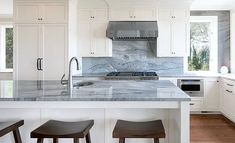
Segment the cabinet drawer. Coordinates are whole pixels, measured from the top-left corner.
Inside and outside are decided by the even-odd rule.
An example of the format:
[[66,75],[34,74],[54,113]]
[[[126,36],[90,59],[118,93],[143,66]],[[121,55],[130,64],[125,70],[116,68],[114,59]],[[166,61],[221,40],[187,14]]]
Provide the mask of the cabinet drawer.
[[231,80],[223,79],[223,87],[225,91],[226,92],[231,94],[235,94],[235,82]]
[[191,111],[201,111],[201,109],[203,105],[203,101],[201,100],[192,100],[190,103],[190,107]]

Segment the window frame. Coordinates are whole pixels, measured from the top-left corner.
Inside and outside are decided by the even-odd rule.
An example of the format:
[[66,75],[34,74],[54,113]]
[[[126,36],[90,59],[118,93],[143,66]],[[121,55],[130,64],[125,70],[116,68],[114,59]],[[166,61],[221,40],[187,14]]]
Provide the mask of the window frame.
[[[0,72],[13,72],[13,68],[6,68],[6,48],[5,50],[6,44],[6,29],[9,28],[14,28],[13,24],[11,23],[0,23]],[[13,44],[14,46],[14,43]]]
[[[189,52],[188,53],[186,57],[184,59],[185,62],[184,67],[186,73],[218,73],[218,16],[190,16],[189,29],[189,41],[191,40],[190,37],[190,26],[191,22],[208,22],[212,23],[211,28],[212,32],[211,39],[210,56],[210,58],[209,71],[189,71],[188,68],[188,62]],[[190,51],[191,45],[190,46],[189,44],[189,49],[188,51]],[[190,44],[190,42],[188,43]]]

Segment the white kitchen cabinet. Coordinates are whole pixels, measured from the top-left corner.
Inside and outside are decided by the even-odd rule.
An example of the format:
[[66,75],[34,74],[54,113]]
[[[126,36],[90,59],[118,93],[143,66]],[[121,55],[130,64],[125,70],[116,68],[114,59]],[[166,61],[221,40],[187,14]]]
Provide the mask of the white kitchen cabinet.
[[187,11],[183,9],[182,10],[178,9],[159,9],[158,12],[158,16],[159,34],[158,41],[157,56],[160,57],[183,57],[186,55],[187,51],[187,30],[188,26],[187,25],[189,22],[189,16],[187,15]]
[[[67,24],[15,24],[15,35],[16,43],[15,41],[14,68],[14,79],[21,80],[60,80],[62,76],[65,72],[67,63]],[[40,57],[40,62],[39,60]]]
[[59,80],[66,71],[67,61],[66,59],[68,59],[67,55],[67,25],[65,24],[43,24],[42,27],[42,35],[43,41],[42,48],[39,49],[42,49],[42,67],[43,71],[41,77],[42,75],[42,79],[49,80]]
[[205,86],[204,84],[204,97],[205,95],[204,99],[203,108],[205,111],[219,111],[219,88],[220,86],[219,79],[213,78],[207,78],[209,79],[205,79],[204,82]]
[[35,2],[16,2],[14,8],[14,22],[17,23],[66,23],[68,18],[68,7],[66,2],[49,2],[45,3]]
[[133,9],[121,8],[123,9],[111,9],[110,12],[110,20],[113,21],[151,21],[156,20],[156,12],[155,8],[151,8],[147,9],[145,8]]
[[220,107],[223,114],[227,117],[234,122],[235,122],[235,107],[234,109],[235,101],[235,81],[230,80],[226,79],[222,79],[221,97]]
[[36,64],[39,57],[38,53],[39,49],[39,37],[40,29],[39,25],[35,24],[19,24],[14,27],[14,33],[15,37],[14,50],[14,79],[21,80],[37,80],[39,77],[39,73],[37,69],[37,65]]
[[108,23],[107,11],[103,9],[97,9],[93,10],[85,9],[81,9],[79,11],[78,34],[78,55],[81,57],[111,57],[112,55],[112,47],[111,40],[106,37],[106,31]]

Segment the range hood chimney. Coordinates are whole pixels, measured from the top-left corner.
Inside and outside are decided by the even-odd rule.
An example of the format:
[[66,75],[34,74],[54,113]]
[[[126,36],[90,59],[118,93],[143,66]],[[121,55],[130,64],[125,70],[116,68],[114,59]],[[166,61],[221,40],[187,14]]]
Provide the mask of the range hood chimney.
[[110,21],[106,32],[106,37],[107,37],[113,40],[144,40],[153,41],[157,40],[158,34],[158,30],[157,21]]

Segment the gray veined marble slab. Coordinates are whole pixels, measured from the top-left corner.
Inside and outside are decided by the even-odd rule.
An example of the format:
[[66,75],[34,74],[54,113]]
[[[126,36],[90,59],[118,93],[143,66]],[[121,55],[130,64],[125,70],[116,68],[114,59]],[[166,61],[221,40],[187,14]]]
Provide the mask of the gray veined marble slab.
[[60,84],[60,81],[0,81],[1,92],[0,93],[0,101],[191,101],[190,97],[177,87],[169,81],[162,81],[150,80],[146,81],[140,80],[136,81],[132,80],[92,80],[93,85],[76,88],[73,89],[71,94],[67,91],[67,87]]

